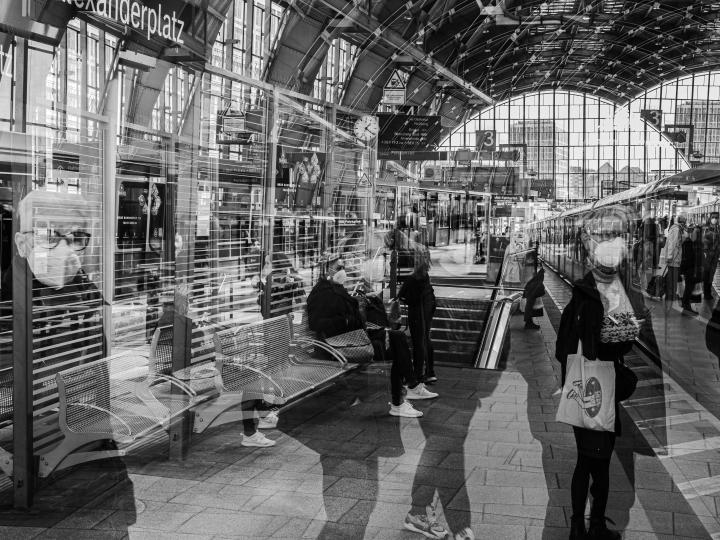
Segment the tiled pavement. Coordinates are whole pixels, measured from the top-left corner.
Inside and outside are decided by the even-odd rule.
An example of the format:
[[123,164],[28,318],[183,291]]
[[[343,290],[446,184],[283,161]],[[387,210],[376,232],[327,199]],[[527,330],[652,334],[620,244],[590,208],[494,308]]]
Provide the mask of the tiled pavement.
[[[1,538],[123,538],[182,539],[237,538],[409,539],[421,536],[401,529],[403,519],[410,506],[413,481],[420,496],[437,499],[441,521],[453,527],[469,519],[478,539],[567,539],[569,486],[576,453],[570,429],[554,422],[558,382],[557,365],[550,360],[555,334],[548,317],[543,318],[541,333],[522,330],[520,316],[513,319],[511,353],[503,372],[450,368],[440,368],[439,399],[417,404],[426,414],[421,420],[387,417],[388,375],[384,366],[377,366],[283,413],[278,430],[268,432],[279,444],[270,450],[241,448],[240,426],[229,424],[195,440],[186,461],[168,461],[160,445],[119,463],[82,466],[42,492],[35,514],[0,513]],[[626,429],[612,463],[609,515],[630,539],[663,538],[707,538],[707,533],[663,466],[635,429]],[[97,478],[110,484],[109,468],[120,483],[102,495]],[[357,396],[362,402],[351,406]]]

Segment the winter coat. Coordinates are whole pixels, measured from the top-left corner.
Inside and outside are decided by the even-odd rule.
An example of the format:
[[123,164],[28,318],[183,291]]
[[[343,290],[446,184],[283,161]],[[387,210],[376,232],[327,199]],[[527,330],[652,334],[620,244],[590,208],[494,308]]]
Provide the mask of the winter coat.
[[423,277],[418,276],[413,273],[406,278],[398,294],[399,298],[406,302],[408,309],[408,318],[411,325],[415,322],[422,324],[424,330],[428,329],[436,308],[436,300],[433,287],[427,274]]
[[[632,342],[607,344],[600,341],[600,333],[604,315],[604,310],[593,273],[590,272],[573,284],[572,298],[563,311],[557,336],[555,357],[561,363],[563,383],[564,382],[568,355],[577,353],[578,342],[582,341],[583,356],[592,360],[610,361],[615,364],[622,361],[623,355],[631,350]],[[612,454],[615,436],[621,435],[621,426],[617,401],[615,407],[615,432],[596,431],[580,428],[574,429],[579,453],[593,457],[606,458]]]
[[679,267],[681,262],[682,232],[680,225],[676,223],[670,227],[667,233],[667,239],[665,247],[666,249],[666,262],[668,266],[675,267]]
[[321,279],[318,283],[314,286],[307,299],[308,322],[311,330],[315,331],[322,337],[331,337],[364,327],[358,303],[356,299],[349,295],[344,286],[327,279]]
[[545,295],[544,280],[544,271],[541,269],[535,276],[528,281],[524,288],[523,294],[523,298],[530,299],[530,298],[534,299]]

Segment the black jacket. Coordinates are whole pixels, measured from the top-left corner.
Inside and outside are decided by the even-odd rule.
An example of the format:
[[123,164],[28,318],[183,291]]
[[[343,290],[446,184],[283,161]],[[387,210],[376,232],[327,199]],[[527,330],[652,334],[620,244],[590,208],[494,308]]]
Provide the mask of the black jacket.
[[419,321],[423,326],[428,328],[433,317],[436,307],[436,298],[428,275],[421,277],[411,273],[405,280],[398,294],[399,298],[405,301],[408,307],[408,318],[412,321]]
[[[600,342],[600,331],[604,316],[604,311],[600,295],[597,289],[594,276],[590,272],[573,284],[573,293],[570,301],[563,311],[557,336],[555,357],[561,363],[563,384],[565,380],[565,373],[568,355],[577,353],[578,341],[582,341],[583,354],[587,359],[618,362],[622,361],[623,355],[631,350],[632,342],[613,344],[604,344]],[[615,414],[615,433],[575,428],[575,434],[579,452],[596,457],[609,457],[614,446],[614,437],[621,434],[621,425],[616,399]]]
[[544,270],[541,269],[535,276],[528,281],[524,288],[523,294],[523,298],[531,298],[533,299],[544,296],[546,292],[544,286]]
[[354,330],[363,328],[363,324],[358,303],[356,299],[349,295],[343,286],[328,279],[323,278],[314,286],[307,299],[308,322],[311,330],[315,331],[322,337],[331,337]]

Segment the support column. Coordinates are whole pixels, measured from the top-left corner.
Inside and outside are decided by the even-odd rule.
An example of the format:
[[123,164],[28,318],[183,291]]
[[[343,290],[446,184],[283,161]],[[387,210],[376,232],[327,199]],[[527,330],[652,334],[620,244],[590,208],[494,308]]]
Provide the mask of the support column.
[[[104,341],[109,347],[112,342],[112,302],[114,297],[115,251],[115,237],[117,222],[116,193],[117,148],[119,89],[118,75],[117,70],[107,82],[105,106],[102,112],[106,118],[106,122],[103,140],[103,242],[102,250],[103,256],[103,276],[102,291],[105,302],[103,309],[103,325]],[[111,350],[105,350],[104,355],[110,354]]]
[[[14,485],[14,507],[28,510],[32,505],[37,478],[33,448],[33,351],[32,328],[32,275],[24,258],[19,256],[13,241],[13,376],[13,437],[14,459],[13,481]],[[29,78],[28,63],[28,41],[24,38],[16,38],[15,59],[16,72],[13,119],[13,132],[26,133],[27,106]],[[33,189],[27,161],[13,163],[13,207],[18,209],[18,203]],[[22,146],[28,160],[32,158],[29,136],[19,135],[17,140],[22,142]],[[13,218],[13,233],[20,232],[19,217],[16,212]]]
[[[266,128],[267,139],[266,148],[266,154],[267,158],[265,172],[263,196],[263,213],[262,218],[264,226],[262,252],[262,259],[260,263],[260,269],[264,266],[267,256],[272,262],[273,244],[273,234],[275,211],[276,170],[277,160],[277,147],[279,139],[279,95],[278,90],[274,89],[268,100]],[[272,291],[272,273],[266,277],[262,311],[266,314],[270,314]]]

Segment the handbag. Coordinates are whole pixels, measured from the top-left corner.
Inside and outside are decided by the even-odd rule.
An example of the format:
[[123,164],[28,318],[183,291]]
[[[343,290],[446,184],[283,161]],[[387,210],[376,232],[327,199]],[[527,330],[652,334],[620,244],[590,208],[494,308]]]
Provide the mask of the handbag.
[[665,294],[665,285],[666,281],[667,267],[665,267],[661,274],[657,274],[653,275],[648,284],[646,291],[649,296],[659,298],[663,297]]
[[362,362],[368,362],[372,360],[374,355],[374,350],[371,342],[365,330],[361,329],[355,330],[334,336],[325,338],[325,342],[334,348],[349,361]]
[[615,425],[615,392],[616,374],[613,362],[587,360],[582,353],[582,344],[579,340],[577,353],[568,356],[566,378],[556,416],[556,421],[582,428],[598,431],[614,431]]

